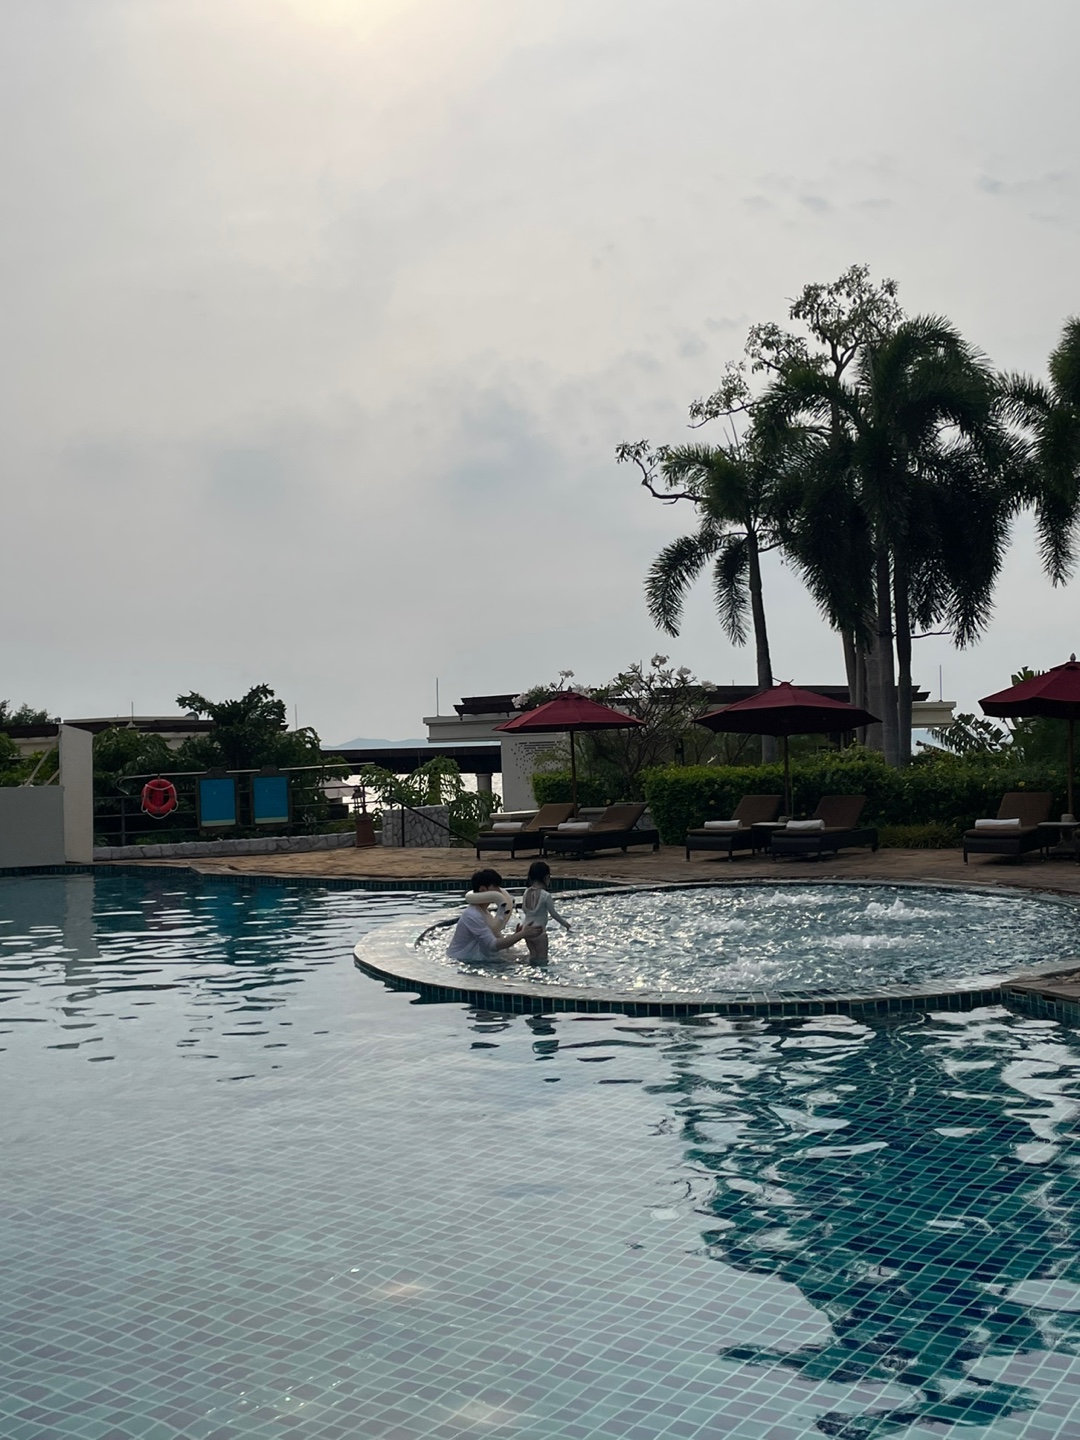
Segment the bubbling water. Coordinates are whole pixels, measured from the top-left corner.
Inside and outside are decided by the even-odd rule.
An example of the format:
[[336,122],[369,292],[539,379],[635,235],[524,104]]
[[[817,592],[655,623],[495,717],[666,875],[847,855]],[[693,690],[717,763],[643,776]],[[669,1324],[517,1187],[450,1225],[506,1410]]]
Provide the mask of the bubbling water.
[[[801,884],[776,887],[734,884],[558,897],[558,907],[573,926],[569,935],[552,923],[548,964],[530,965],[523,953],[505,952],[488,965],[446,964],[466,973],[506,974],[534,984],[569,985],[652,995],[665,992],[696,993],[797,992],[862,993],[885,986],[965,981],[976,983],[1071,956],[1080,948],[1080,909],[1048,898],[921,887]],[[439,929],[420,943],[432,959],[444,953],[448,935]]]

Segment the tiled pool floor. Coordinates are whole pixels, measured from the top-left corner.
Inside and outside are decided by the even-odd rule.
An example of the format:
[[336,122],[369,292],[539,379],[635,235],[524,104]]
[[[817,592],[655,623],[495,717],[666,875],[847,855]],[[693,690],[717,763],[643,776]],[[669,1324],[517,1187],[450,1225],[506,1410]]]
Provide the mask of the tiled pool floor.
[[353,970],[350,945],[368,924],[446,901],[155,879],[82,879],[0,882],[0,965],[4,1181],[0,1196],[0,1434],[7,1440],[225,1440],[234,1437],[544,1440],[736,1436],[743,1440],[943,1436],[1063,1440],[1080,1433],[1080,1155],[1074,1135],[1080,1047],[1072,1030],[998,1010],[922,1017],[899,1024],[633,1021],[617,1016],[526,1019],[414,1004]]

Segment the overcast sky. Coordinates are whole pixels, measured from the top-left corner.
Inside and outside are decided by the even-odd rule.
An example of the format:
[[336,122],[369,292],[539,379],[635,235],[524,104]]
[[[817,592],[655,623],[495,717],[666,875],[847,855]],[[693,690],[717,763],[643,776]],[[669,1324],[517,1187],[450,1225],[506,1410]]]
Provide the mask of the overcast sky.
[[[651,557],[693,517],[652,501],[612,459],[619,439],[682,440],[689,401],[712,388],[752,322],[785,318],[786,297],[859,261],[897,279],[908,312],[943,311],[1001,367],[1041,373],[1066,315],[1080,310],[1078,161],[1080,10],[1067,0],[813,0],[25,0],[7,0],[0,10],[3,543],[0,697],[74,715],[171,712],[182,690],[224,698],[266,680],[327,740],[418,734],[440,678],[443,709],[460,695],[520,689],[568,669],[592,683],[659,649],[712,681],[752,681],[752,655],[723,640],[704,584],[692,597],[680,639],[658,637],[642,605],[642,577]],[[1024,663],[1045,667],[1080,649],[1080,583],[1057,593],[1040,576],[1028,530],[1019,528],[987,639],[962,655],[937,639],[918,643],[916,679],[968,706]],[[841,648],[790,575],[770,565],[766,598],[777,678],[842,684]]]

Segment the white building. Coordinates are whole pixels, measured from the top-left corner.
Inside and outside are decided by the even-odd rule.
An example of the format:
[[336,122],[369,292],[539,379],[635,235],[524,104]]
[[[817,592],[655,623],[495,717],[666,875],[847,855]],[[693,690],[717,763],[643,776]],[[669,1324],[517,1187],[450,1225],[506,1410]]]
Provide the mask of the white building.
[[482,741],[498,741],[501,750],[503,807],[509,811],[535,808],[531,779],[540,759],[558,749],[566,739],[557,735],[522,736],[497,734],[494,728],[522,713],[514,706],[514,695],[464,697],[455,707],[453,715],[424,717],[429,743],[443,745]]

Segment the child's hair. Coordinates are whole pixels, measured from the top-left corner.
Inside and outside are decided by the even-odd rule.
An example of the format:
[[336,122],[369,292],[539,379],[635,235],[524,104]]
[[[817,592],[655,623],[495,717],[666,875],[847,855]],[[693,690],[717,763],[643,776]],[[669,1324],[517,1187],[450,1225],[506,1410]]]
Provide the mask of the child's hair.
[[475,892],[485,887],[494,886],[502,887],[503,883],[501,875],[493,869],[485,868],[474,873],[470,881],[471,890]]
[[546,888],[551,874],[550,866],[544,860],[537,860],[532,863],[528,871],[527,882],[528,886],[539,885]]

